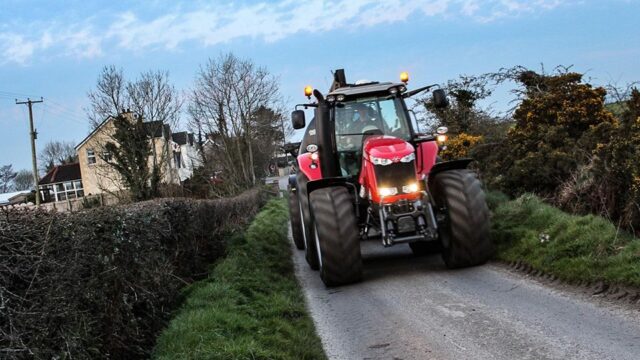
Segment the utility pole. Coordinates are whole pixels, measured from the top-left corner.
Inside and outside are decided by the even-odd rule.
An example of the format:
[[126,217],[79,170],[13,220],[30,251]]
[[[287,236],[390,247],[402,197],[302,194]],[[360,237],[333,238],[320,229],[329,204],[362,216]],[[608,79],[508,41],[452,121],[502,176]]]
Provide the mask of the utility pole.
[[38,185],[39,179],[37,167],[36,150],[35,141],[37,138],[37,133],[34,129],[32,105],[36,103],[43,103],[43,98],[39,99],[41,100],[33,101],[28,98],[27,101],[18,102],[16,98],[16,104],[27,104],[29,111],[30,133],[31,144],[32,158],[33,174],[35,190],[35,198],[36,206],[40,206],[40,195]]

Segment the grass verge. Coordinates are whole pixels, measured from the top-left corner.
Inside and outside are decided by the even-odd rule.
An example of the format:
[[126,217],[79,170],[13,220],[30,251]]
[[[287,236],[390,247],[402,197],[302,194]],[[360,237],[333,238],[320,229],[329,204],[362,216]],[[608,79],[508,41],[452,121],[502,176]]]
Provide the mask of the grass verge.
[[302,292],[295,278],[290,247],[287,237],[288,213],[284,200],[271,200],[258,215],[244,234],[235,236],[230,240],[228,256],[214,267],[208,278],[193,284],[185,290],[185,302],[158,340],[154,354],[155,359],[326,359],[311,319],[306,311]]
[[534,195],[526,194],[514,200],[510,200],[502,193],[490,192],[487,196],[487,201],[492,211],[492,235],[497,247],[497,258],[506,261],[524,261],[534,268],[568,281],[582,281],[595,282],[602,281],[607,283],[640,287],[640,240],[619,229],[612,223],[602,217],[590,215],[583,216],[571,215],[545,203]]

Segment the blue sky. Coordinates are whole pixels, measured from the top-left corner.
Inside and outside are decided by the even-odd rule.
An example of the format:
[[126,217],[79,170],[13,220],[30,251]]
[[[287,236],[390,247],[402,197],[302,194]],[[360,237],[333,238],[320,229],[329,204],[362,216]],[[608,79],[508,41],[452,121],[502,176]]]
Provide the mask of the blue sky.
[[[26,105],[14,105],[14,99],[45,97],[45,102],[34,106],[39,149],[49,140],[65,140],[78,143],[90,130],[83,108],[87,106],[86,92],[93,88],[99,71],[105,65],[121,66],[130,79],[147,70],[168,70],[172,81],[180,90],[188,90],[200,65],[222,53],[232,52],[267,68],[280,78],[282,96],[291,104],[304,101],[301,90],[308,83],[324,91],[330,84],[332,68],[346,68],[347,79],[396,80],[400,71],[407,70],[411,75],[410,87],[452,79],[461,74],[478,74],[516,65],[538,69],[543,62],[548,70],[561,64],[586,73],[594,84],[627,83],[640,80],[640,1],[630,0],[595,1],[549,0],[414,0],[410,1],[334,0],[277,0],[269,2],[243,1],[121,1],[99,2],[67,0],[63,2],[0,0],[0,165],[13,164],[15,170],[31,167]],[[497,108],[506,108],[510,97],[503,93],[491,100]]]

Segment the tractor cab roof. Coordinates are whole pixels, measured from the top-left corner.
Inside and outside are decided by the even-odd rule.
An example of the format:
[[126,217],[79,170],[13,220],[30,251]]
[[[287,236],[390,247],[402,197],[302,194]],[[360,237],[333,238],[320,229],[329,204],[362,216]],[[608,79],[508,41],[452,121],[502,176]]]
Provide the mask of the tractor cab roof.
[[372,96],[381,93],[385,94],[389,94],[389,89],[400,86],[405,86],[405,83],[397,83],[385,82],[381,83],[377,82],[372,82],[368,83],[355,85],[349,85],[335,89],[326,95],[331,95],[335,96],[339,95],[343,95],[347,97],[361,97],[366,95],[370,95]]

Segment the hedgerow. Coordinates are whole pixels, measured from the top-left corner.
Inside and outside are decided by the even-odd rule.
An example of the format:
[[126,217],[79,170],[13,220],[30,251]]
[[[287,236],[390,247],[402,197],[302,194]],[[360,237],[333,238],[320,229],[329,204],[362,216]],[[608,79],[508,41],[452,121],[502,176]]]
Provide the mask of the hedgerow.
[[131,359],[148,357],[159,331],[164,327],[171,312],[180,299],[179,292],[183,286],[206,275],[208,265],[225,253],[224,235],[246,224],[266,200],[264,192],[253,190],[231,199],[209,200],[167,199],[144,202],[126,206],[98,208],[75,213],[62,213],[39,211],[0,211],[0,359],[38,358],[95,358]]

